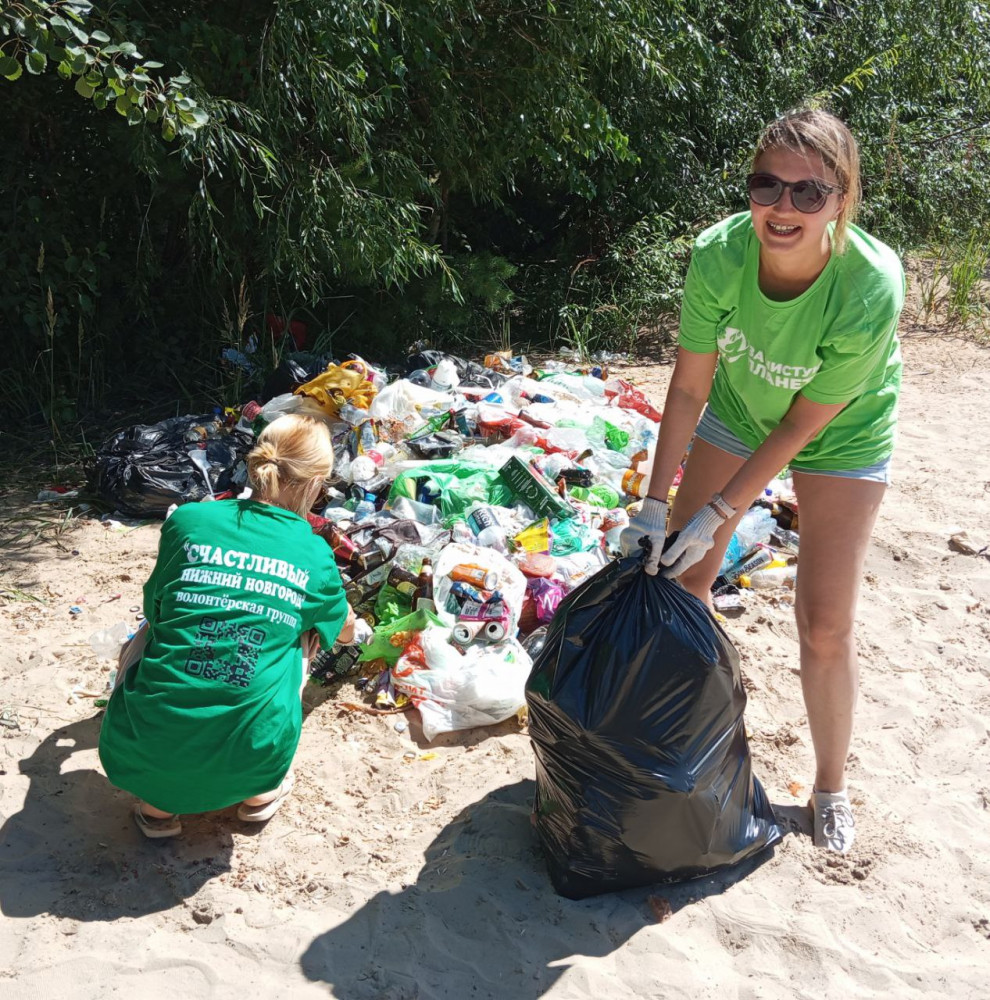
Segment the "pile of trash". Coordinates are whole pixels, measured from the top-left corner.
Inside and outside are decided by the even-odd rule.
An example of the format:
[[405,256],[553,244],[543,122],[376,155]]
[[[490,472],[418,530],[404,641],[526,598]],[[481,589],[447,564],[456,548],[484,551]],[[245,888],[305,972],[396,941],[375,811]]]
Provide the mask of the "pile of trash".
[[[348,676],[365,691],[375,711],[399,711],[411,703],[421,710],[425,736],[508,719],[525,706],[524,685],[548,625],[562,599],[614,558],[633,505],[646,494],[661,414],[638,388],[600,367],[551,361],[536,369],[522,356],[491,354],[481,364],[432,350],[409,357],[404,375],[396,377],[354,355],[342,364],[319,362],[318,371],[287,362],[267,384],[277,394],[210,418],[183,418],[121,432],[100,449],[90,480],[103,497],[126,512],[164,516],[170,504],[242,495],[246,477],[243,458],[259,430],[282,413],[305,412],[326,419],[334,439],[335,467],[323,501],[309,517],[314,531],[332,548],[351,605],[371,632],[364,644],[323,651],[310,666],[314,677],[325,682]],[[715,590],[716,605],[727,611],[741,603],[740,586],[793,585],[797,511],[786,483],[775,480],[763,501],[746,515],[732,543]]]

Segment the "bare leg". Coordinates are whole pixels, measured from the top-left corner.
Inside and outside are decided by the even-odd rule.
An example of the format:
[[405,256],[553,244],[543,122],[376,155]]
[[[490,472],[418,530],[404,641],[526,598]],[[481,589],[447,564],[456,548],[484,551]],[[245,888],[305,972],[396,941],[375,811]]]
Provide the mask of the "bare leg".
[[141,810],[146,817],[153,819],[166,819],[171,817],[173,813],[161,810],[142,800],[139,804]]
[[[679,531],[698,510],[709,501],[714,493],[720,491],[744,463],[744,460],[696,438],[672,507],[669,525],[670,532]],[[736,516],[722,524],[715,533],[715,544],[705,557],[678,577],[678,582],[687,590],[699,598],[711,609],[711,587],[717,575],[733,532],[746,510],[740,509]]]
[[816,758],[816,791],[839,792],[845,788],[845,766],[851,739],[853,716],[858,686],[858,666],[854,635],[855,613],[864,560],[877,513],[886,488],[882,483],[794,472],[793,479],[800,510],[800,558],[796,600],[796,614],[800,645],[801,681]]

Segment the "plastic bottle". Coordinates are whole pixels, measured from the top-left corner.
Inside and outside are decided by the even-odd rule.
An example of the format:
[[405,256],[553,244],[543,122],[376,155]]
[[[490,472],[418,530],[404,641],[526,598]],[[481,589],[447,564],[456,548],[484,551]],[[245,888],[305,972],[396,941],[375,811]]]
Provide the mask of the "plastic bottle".
[[454,362],[448,358],[444,358],[437,365],[433,372],[432,379],[432,388],[437,392],[450,393],[456,388],[460,381]]
[[365,492],[363,499],[358,502],[354,509],[353,515],[353,519],[356,523],[361,522],[373,516],[376,512],[375,499],[375,495],[369,492]]
[[648,485],[647,476],[633,469],[627,468],[623,470],[604,470],[601,477],[621,493],[638,498],[645,497]]
[[111,627],[94,632],[89,639],[91,647],[98,658],[113,659],[119,655],[122,643],[130,636],[130,627],[127,622],[119,621]]
[[756,570],[750,574],[744,574],[739,577],[739,585],[746,588],[759,589],[768,589],[784,587],[790,589],[795,588],[797,576],[797,565],[789,566],[773,566]]
[[483,505],[479,505],[470,510],[466,517],[467,523],[473,534],[478,545],[495,548],[500,551],[506,551],[506,534],[492,508]]
[[752,507],[740,520],[726,550],[719,572],[724,574],[747,555],[755,545],[767,543],[776,525],[770,510],[764,507]]

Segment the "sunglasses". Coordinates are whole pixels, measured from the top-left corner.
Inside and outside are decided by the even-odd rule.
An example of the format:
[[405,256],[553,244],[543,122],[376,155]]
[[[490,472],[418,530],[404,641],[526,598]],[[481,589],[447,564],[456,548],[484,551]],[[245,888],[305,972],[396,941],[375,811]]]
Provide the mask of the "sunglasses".
[[786,182],[771,174],[763,173],[754,173],[747,176],[748,191],[750,200],[761,207],[775,205],[782,197],[785,189],[790,189],[792,203],[795,209],[804,214],[815,214],[825,206],[829,194],[841,192],[841,188],[813,179],[802,180],[795,182]]

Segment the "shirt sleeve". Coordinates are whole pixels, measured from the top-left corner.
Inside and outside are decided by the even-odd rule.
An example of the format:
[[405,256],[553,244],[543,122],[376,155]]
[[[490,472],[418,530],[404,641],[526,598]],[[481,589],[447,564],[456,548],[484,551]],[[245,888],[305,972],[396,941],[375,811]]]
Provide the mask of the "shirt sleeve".
[[695,353],[712,353],[716,351],[718,327],[724,312],[706,278],[702,264],[702,254],[697,250],[693,253],[686,278],[680,314],[678,346]]
[[160,536],[158,553],[154,568],[143,589],[143,615],[153,627],[158,618],[159,594],[160,587],[171,571],[170,566],[174,560],[180,543],[180,531],[174,515],[164,522]]
[[801,394],[810,401],[825,404],[847,403],[872,390],[880,388],[884,383],[885,370],[896,334],[899,313],[885,317],[871,329],[869,324],[841,330],[826,337],[819,352],[823,362],[813,379],[802,389]]
[[324,648],[330,648],[336,640],[348,615],[348,606],[339,572],[332,558],[316,589],[310,591],[309,597],[303,609],[303,631],[315,628],[319,636],[321,644]]

